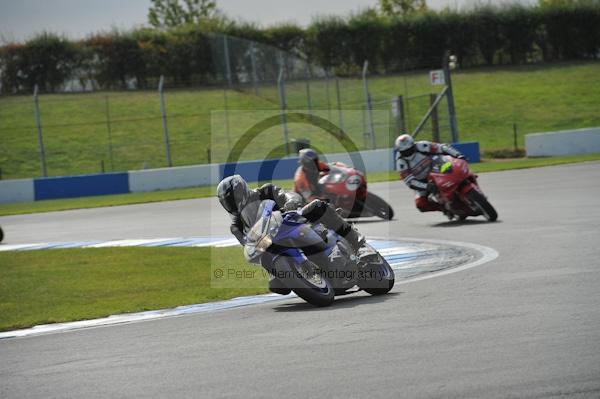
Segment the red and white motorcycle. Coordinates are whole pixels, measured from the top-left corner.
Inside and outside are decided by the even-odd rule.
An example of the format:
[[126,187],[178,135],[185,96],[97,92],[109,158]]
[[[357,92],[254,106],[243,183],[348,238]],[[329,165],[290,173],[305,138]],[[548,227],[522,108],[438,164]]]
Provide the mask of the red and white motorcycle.
[[447,211],[463,220],[470,216],[478,216],[482,215],[489,221],[495,221],[498,216],[496,211],[480,188],[477,181],[477,175],[471,172],[469,168],[468,163],[464,160],[442,155],[435,155],[432,160],[433,161],[432,170],[429,175],[428,180],[435,188],[433,193],[429,194],[429,199],[443,205]]
[[391,206],[384,199],[367,190],[367,183],[364,173],[345,164],[338,162],[329,164],[330,169],[329,173],[321,178],[319,182],[323,189],[323,197],[328,200],[333,206],[342,210],[341,217],[350,218],[376,216],[386,220],[390,220],[394,217],[394,212]]

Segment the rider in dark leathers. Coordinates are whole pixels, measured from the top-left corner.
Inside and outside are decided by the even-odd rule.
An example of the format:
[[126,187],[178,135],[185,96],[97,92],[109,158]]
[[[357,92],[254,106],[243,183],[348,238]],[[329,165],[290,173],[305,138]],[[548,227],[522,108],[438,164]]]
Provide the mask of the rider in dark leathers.
[[[299,204],[295,201],[286,199],[284,190],[272,184],[266,184],[257,189],[250,190],[245,180],[240,175],[233,175],[222,180],[217,187],[217,192],[220,203],[230,215],[232,220],[230,228],[232,233],[242,245],[245,245],[245,234],[252,226],[245,222],[241,211],[246,207],[259,205],[261,201],[269,199],[275,201],[277,210],[296,210]],[[321,223],[326,227],[333,230],[346,239],[356,253],[362,244],[362,239],[354,228],[337,214],[334,209],[322,200],[316,199],[300,209],[302,216],[312,223]],[[290,291],[275,279],[270,281],[269,287],[273,292],[286,294]]]

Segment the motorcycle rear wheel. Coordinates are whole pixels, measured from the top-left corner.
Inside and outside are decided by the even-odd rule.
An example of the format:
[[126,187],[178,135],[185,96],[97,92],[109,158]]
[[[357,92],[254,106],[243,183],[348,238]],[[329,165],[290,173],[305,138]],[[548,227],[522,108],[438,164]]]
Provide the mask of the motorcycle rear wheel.
[[378,196],[369,192],[366,198],[364,203],[364,207],[374,215],[381,218],[385,220],[391,220],[394,216],[394,212],[391,206],[384,200]]
[[301,264],[297,264],[285,256],[280,256],[275,262],[274,267],[276,270],[277,276],[284,285],[293,291],[300,297],[310,304],[321,307],[329,306],[334,300],[335,293],[332,285],[328,278],[318,273],[320,270],[315,264],[308,260]]
[[477,189],[473,189],[467,193],[467,197],[473,204],[482,214],[487,220],[492,222],[497,220],[498,215],[497,212],[482,193],[480,193]]

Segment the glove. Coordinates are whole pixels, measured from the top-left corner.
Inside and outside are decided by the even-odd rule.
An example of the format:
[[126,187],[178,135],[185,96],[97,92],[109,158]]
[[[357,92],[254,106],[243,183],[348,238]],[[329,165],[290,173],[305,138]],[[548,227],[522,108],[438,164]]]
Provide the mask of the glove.
[[301,208],[301,204],[294,200],[289,200],[284,204],[283,211],[286,212],[290,211],[294,211],[300,208]]
[[433,182],[429,181],[427,185],[427,194],[437,194],[438,190],[437,186]]

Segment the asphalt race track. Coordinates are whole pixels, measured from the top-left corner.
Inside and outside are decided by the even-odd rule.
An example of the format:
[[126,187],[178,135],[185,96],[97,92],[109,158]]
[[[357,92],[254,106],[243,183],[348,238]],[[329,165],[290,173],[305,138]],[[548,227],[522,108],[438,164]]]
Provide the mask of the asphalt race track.
[[[372,185],[371,189],[392,202],[397,215],[393,222],[361,221],[358,228],[368,236],[422,238],[465,242],[491,247],[500,254],[496,260],[479,267],[431,279],[396,286],[391,294],[377,298],[359,294],[341,297],[329,308],[319,310],[296,299],[222,311],[32,337],[0,340],[0,398],[129,397],[295,397],[494,398],[600,397],[600,162],[483,174],[479,181],[499,213],[498,223],[485,223],[482,218],[448,223],[440,213],[420,214],[413,206],[411,192],[399,182]],[[58,241],[221,235],[228,234],[228,216],[218,209],[214,198],[133,206],[4,217],[0,218],[7,244]]]

